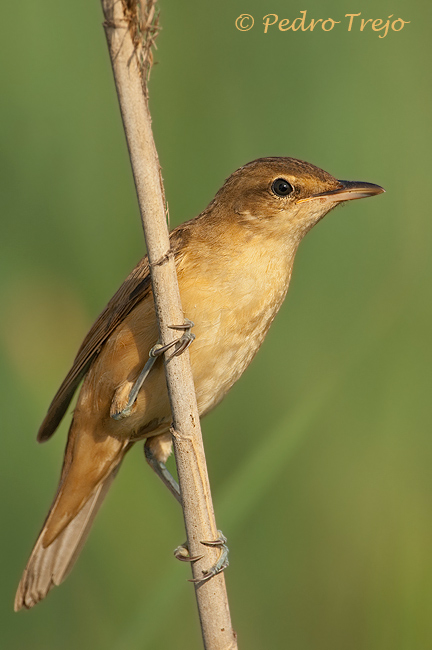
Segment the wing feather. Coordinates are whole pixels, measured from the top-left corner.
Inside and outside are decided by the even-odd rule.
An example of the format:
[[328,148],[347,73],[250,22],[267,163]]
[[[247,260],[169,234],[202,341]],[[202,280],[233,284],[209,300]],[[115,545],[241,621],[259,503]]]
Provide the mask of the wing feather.
[[[142,300],[151,292],[151,282],[149,265],[147,255],[136,266],[109,302],[97,319],[86,336],[77,354],[72,366],[53,399],[51,403],[46,416],[39,430],[37,438],[39,442],[44,442],[52,436],[64,416],[72,398],[80,383],[105,342],[116,328],[134,308]],[[198,217],[175,228],[170,234],[171,249],[177,262],[183,257],[184,247],[190,236],[194,221],[204,218],[206,210]]]
[[144,299],[151,290],[151,284],[147,257],[144,257],[138,264],[124,282],[97,319],[86,336],[77,354],[72,366],[53,399],[51,403],[46,416],[39,430],[37,438],[39,442],[47,441],[58,427],[78,386],[104,343],[115,329],[140,301]]

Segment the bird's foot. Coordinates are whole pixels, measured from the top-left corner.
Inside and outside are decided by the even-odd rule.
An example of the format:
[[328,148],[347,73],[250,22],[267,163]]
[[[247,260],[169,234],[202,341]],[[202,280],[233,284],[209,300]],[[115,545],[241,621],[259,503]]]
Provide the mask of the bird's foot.
[[[218,531],[218,538],[215,540],[205,541],[201,541],[201,544],[212,547],[219,547],[221,552],[218,561],[209,569],[203,572],[203,576],[200,578],[196,578],[189,580],[190,582],[197,583],[205,582],[224,570],[229,564],[228,555],[229,551],[226,538],[221,531]],[[196,561],[202,558],[203,556],[190,557],[189,550],[186,543],[175,549],[174,553],[175,557],[181,561],[190,562]]]
[[111,414],[112,419],[119,420],[128,417],[132,413],[132,408],[136,401],[139,392],[158,358],[171,348],[177,346],[171,357],[177,356],[184,352],[194,340],[196,336],[190,331],[194,324],[190,319],[185,319],[185,323],[181,325],[171,325],[170,329],[180,330],[184,333],[178,338],[165,345],[158,343],[152,347],[149,353],[149,358],[139,376],[131,388],[126,406],[122,409]]
[[218,530],[218,537],[216,540],[204,541],[201,542],[203,545],[220,548],[220,556],[217,562],[208,570],[203,572],[203,577],[191,580],[193,582],[203,582],[208,580],[222,571],[229,566],[228,553],[229,555],[229,549],[226,543],[227,539],[222,532],[223,531]]
[[176,548],[173,553],[176,558],[177,559],[183,562],[194,562],[202,558],[204,555],[194,556],[190,556],[189,550],[187,541]]
[[185,323],[180,325],[172,325],[168,328],[176,330],[183,331],[183,334],[177,339],[163,346],[158,344],[150,351],[150,355],[155,357],[161,355],[172,347],[177,346],[171,357],[178,356],[184,352],[196,338],[194,334],[190,331],[195,324],[189,319],[185,319]]

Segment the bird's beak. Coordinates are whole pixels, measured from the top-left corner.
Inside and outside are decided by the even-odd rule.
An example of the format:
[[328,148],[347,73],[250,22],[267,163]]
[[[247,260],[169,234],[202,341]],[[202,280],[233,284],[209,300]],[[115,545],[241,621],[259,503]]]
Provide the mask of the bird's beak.
[[336,203],[357,199],[365,198],[385,192],[385,190],[380,186],[372,183],[352,181],[347,181],[339,180],[340,187],[331,191],[314,194],[306,198],[301,199],[296,203],[301,203],[318,199],[326,199],[334,203]]

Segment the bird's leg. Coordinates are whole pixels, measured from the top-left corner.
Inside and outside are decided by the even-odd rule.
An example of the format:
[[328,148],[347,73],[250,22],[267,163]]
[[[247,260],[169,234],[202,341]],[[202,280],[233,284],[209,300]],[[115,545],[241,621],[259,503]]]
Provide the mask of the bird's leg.
[[155,353],[159,344],[156,344],[150,351],[149,358],[139,376],[133,385],[129,394],[126,406],[121,410],[111,414],[111,417],[116,420],[119,420],[127,417],[131,414],[132,408],[137,398],[139,392],[146,379],[158,358]]
[[147,440],[144,446],[144,452],[146,460],[151,467],[174,496],[180,504],[182,503],[180,489],[177,482],[169,471],[164,463],[156,458]]
[[121,410],[111,415],[112,419],[119,420],[127,417],[131,414],[132,408],[143,385],[146,379],[158,358],[165,352],[172,347],[177,346],[171,357],[177,356],[184,352],[195,339],[195,335],[190,331],[194,324],[190,319],[185,319],[184,325],[178,325],[168,326],[172,329],[184,331],[181,337],[165,345],[158,343],[152,347],[149,353],[149,358],[140,374],[131,389],[126,406]]
[[[149,444],[149,440],[147,440],[144,446],[144,452],[146,460],[150,466],[181,505],[182,505],[181,495],[179,486],[177,482],[169,471],[164,463],[156,458],[150,445]],[[174,549],[174,554],[177,559],[187,562],[195,561],[201,558],[202,556],[191,557],[186,542]]]
[[[163,462],[157,459],[148,440],[147,440],[144,446],[144,450],[145,458],[151,467],[174,496],[181,505],[182,503],[180,489],[178,484]],[[228,556],[229,550],[226,544],[227,540],[221,531],[218,531],[218,539],[209,541],[202,541],[201,544],[212,547],[218,547],[222,550],[220,556],[216,563],[199,578],[192,579],[191,582],[200,583],[208,580],[223,570],[229,565]],[[174,556],[179,560],[185,562],[193,562],[202,558],[202,555],[196,556],[190,556],[189,549],[186,541],[174,550]]]

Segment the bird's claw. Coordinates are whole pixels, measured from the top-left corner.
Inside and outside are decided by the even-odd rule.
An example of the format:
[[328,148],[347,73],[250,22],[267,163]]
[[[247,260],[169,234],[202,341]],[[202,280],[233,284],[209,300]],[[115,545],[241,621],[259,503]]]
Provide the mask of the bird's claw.
[[158,343],[152,347],[149,353],[149,358],[139,376],[133,385],[129,394],[126,406],[122,409],[112,414],[111,417],[116,420],[120,420],[131,415],[133,405],[136,401],[138,394],[157,359],[167,351],[173,347],[178,345],[171,356],[172,357],[177,356],[184,352],[195,339],[195,335],[190,331],[194,324],[191,320],[185,318],[185,323],[181,325],[168,326],[172,329],[183,331],[182,336],[165,345]]
[[[201,541],[201,544],[212,547],[219,547],[221,550],[220,556],[217,562],[209,569],[203,572],[203,576],[199,578],[190,579],[189,582],[200,583],[207,581],[228,567],[229,563],[228,556],[229,550],[226,542],[228,541],[221,531],[218,531],[218,538],[215,540],[205,541]],[[177,548],[174,553],[177,558],[182,561],[188,561],[192,562],[202,558],[202,556],[193,557],[189,557],[189,551],[186,544]]]
[[168,350],[178,345],[170,357],[178,356],[184,352],[196,338],[190,329],[195,325],[190,319],[185,319],[185,323],[180,325],[172,325],[168,327],[171,329],[183,331],[182,336],[165,345],[157,344],[150,350],[149,357],[156,357],[160,356]]
[[195,562],[203,557],[203,555],[197,556],[190,556],[188,546],[186,542],[178,547],[173,552],[175,557],[179,560],[185,562]]

